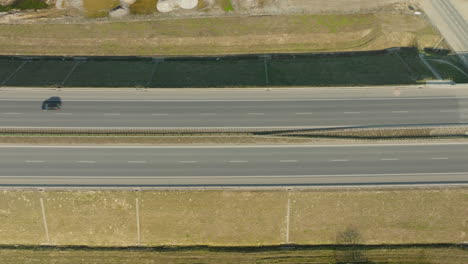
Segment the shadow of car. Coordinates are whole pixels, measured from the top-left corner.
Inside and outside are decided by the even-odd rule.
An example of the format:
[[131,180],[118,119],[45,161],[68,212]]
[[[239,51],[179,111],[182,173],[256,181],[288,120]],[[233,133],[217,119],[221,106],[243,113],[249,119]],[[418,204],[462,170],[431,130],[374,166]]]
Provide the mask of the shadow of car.
[[49,98],[44,101],[43,101],[41,109],[44,111],[53,110],[60,110],[62,106],[62,101],[60,97],[55,96]]

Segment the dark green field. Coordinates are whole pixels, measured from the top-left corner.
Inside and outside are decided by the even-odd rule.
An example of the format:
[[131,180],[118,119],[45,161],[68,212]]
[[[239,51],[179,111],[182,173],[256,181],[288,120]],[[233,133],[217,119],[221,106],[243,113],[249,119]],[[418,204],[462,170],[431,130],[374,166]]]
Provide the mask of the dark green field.
[[161,62],[157,65],[155,75],[151,83],[150,87],[223,87],[256,86],[266,86],[264,61],[258,58],[248,59],[221,59],[211,58],[209,59],[173,60],[168,60]]
[[201,247],[181,249],[174,248],[150,249],[103,249],[46,249],[42,248],[32,249],[0,249],[0,256],[3,264],[31,263],[44,264],[52,263],[59,264],[80,264],[84,263],[93,264],[154,264],[158,263],[177,264],[281,264],[382,264],[465,264],[468,256],[468,251],[461,248],[450,247],[444,248],[431,248],[417,247],[385,249],[382,247],[368,250],[358,249],[291,249],[247,248],[243,249],[235,248],[218,249],[213,247],[209,249]]
[[147,60],[139,61],[110,61],[100,60],[98,61],[88,61],[80,63],[75,70],[66,81],[65,86],[78,87],[143,87],[147,86],[152,74],[154,66],[152,62]]
[[[351,53],[264,55],[213,57],[152,58],[146,57],[104,57],[70,58],[52,57],[42,58],[0,57],[0,82],[3,86],[50,87],[130,87],[169,88],[202,87],[270,87],[293,86],[332,86],[389,85],[419,84],[435,78],[426,66],[421,62],[416,49],[404,49],[400,50]],[[456,82],[467,82],[468,78],[463,74],[468,71],[462,67],[457,58],[451,55],[425,56],[444,79],[450,79]],[[449,64],[455,65],[461,69],[456,69]]]
[[7,80],[15,71],[22,63],[21,61],[17,60],[0,59],[0,84],[1,84]]
[[24,64],[16,74],[15,74],[8,80],[7,85],[16,86],[56,86],[61,85],[68,73],[73,67],[75,63],[74,61],[46,60],[38,60],[36,61],[29,61]]

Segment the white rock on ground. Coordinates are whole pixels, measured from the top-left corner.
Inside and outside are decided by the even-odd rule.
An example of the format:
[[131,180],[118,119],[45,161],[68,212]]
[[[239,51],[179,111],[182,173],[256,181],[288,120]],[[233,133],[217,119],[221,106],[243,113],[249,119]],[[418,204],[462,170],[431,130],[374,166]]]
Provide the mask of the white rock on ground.
[[195,8],[198,4],[198,0],[179,0],[179,6],[184,9],[191,9]]
[[137,1],[135,0],[120,0],[121,7],[125,9],[129,9],[131,5],[135,3]]
[[12,4],[17,1],[15,0],[0,0],[0,5],[3,6],[7,6]]
[[170,12],[178,8],[188,9],[192,9],[196,7],[198,4],[198,0],[159,0],[157,4],[157,10],[161,12]]
[[135,3],[137,1],[135,0],[120,0],[123,5],[124,3],[128,5],[131,5]]
[[177,5],[175,1],[173,0],[159,0],[157,3],[157,10],[160,12],[170,12],[176,9]]
[[129,15],[130,11],[131,10],[123,8],[119,8],[114,10],[113,10],[109,12],[109,16],[113,18],[121,18],[126,16]]
[[56,0],[56,2],[55,4],[57,9],[74,8],[84,10],[83,4],[83,0]]
[[[136,2],[136,0],[120,0],[120,4],[121,4],[119,9],[117,9],[109,11],[109,16],[115,18],[119,18],[127,15],[130,14],[130,6]],[[120,9],[126,10],[125,11],[125,12],[121,10]]]

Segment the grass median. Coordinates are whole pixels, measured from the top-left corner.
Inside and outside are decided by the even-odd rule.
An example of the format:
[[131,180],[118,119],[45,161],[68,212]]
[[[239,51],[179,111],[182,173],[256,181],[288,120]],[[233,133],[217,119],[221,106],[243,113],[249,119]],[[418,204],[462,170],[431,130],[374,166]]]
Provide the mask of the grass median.
[[425,142],[444,141],[455,141],[459,142],[468,140],[468,126],[410,126],[408,127],[377,127],[361,128],[357,127],[321,129],[301,129],[297,128],[289,129],[203,129],[128,129],[80,129],[76,130],[63,128],[52,129],[16,128],[3,128],[0,132],[0,144],[130,144],[153,145],[200,144],[305,144],[366,143],[405,141],[409,140]]

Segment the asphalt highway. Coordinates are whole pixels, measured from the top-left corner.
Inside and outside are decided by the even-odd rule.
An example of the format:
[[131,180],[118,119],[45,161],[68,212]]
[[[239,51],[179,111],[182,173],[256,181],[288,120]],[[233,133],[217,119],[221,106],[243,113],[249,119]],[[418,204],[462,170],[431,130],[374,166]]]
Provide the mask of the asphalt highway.
[[160,147],[78,146],[74,147],[66,146],[0,146],[0,185],[28,185],[67,186],[71,185],[88,186],[104,186],[134,185],[141,186],[162,185],[166,186],[183,185],[256,185],[363,184],[464,183],[468,183],[468,144],[410,144],[406,145],[285,146],[227,146],[199,147]]
[[63,96],[63,110],[51,111],[41,111],[42,100],[16,99],[0,99],[0,126],[5,127],[162,127],[271,127],[294,126],[310,127],[337,126],[424,124],[443,123],[461,123],[468,122],[468,97],[421,97],[403,98],[393,97],[371,98],[363,98],[279,99],[243,99],[231,100],[227,99],[205,100],[201,99],[193,100],[127,100],[123,99],[107,100],[101,98],[86,100],[68,100]]
[[466,10],[459,9],[453,4],[453,0],[422,0],[421,4],[432,23],[437,27],[448,43],[459,56],[464,63],[468,66],[468,24],[462,15]]

